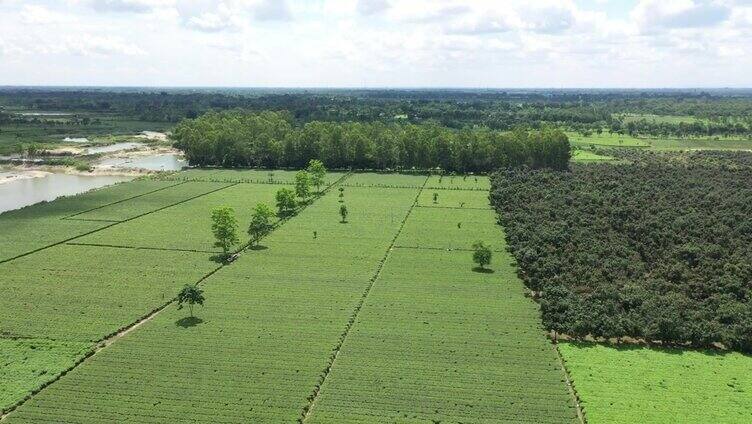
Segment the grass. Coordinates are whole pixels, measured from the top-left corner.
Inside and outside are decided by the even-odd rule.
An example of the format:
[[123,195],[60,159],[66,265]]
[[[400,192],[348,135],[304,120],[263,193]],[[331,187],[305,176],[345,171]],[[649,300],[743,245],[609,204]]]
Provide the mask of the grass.
[[664,123],[675,124],[684,123],[705,122],[708,120],[702,119],[691,116],[664,115],[644,114],[617,114],[616,117],[621,119],[625,123],[641,120],[643,119],[649,121],[656,123]]
[[[436,190],[426,189],[421,192],[417,206],[431,208],[470,208],[491,209],[489,202],[488,191],[452,190]],[[439,195],[434,203],[434,193]]]
[[456,176],[448,175],[443,176],[431,175],[426,185],[425,189],[452,189],[475,190],[481,190],[486,191],[490,190],[490,181],[487,176],[473,175],[460,175]]
[[[171,175],[166,179],[194,181],[240,182],[247,183],[294,184],[297,171],[283,170],[241,169],[208,169],[193,169],[185,170]],[[329,185],[333,183],[343,176],[343,173],[329,172],[325,178],[325,185]]]
[[600,155],[589,151],[583,150],[574,150],[572,157],[572,162],[582,162],[587,163],[594,162],[613,161],[617,159],[610,156],[604,155]]
[[748,423],[752,421],[752,381],[748,377],[752,372],[752,357],[736,353],[671,349],[655,349],[633,346],[619,348],[593,344],[561,343],[559,347],[580,397],[589,423],[660,423],[671,422],[694,423]]
[[494,214],[490,214],[487,210],[464,209],[424,208],[414,208],[411,217],[407,222],[396,245],[403,247],[441,249],[445,250],[470,249],[472,244],[476,241],[483,241],[495,251],[504,251],[505,247],[504,239],[498,236],[497,231],[488,231],[496,225]]

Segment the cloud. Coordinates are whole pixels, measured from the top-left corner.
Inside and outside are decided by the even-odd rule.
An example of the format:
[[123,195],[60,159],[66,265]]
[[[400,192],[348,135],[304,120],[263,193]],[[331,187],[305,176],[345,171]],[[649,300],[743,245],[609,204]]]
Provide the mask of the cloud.
[[356,9],[359,14],[364,16],[368,16],[380,13],[388,10],[391,6],[388,0],[357,0]]
[[50,10],[43,6],[37,5],[25,5],[20,12],[20,21],[26,25],[45,25],[65,23],[74,21],[73,17],[56,12]]
[[252,6],[253,14],[255,19],[261,21],[288,21],[292,19],[292,16],[287,3],[286,0],[262,0]]
[[710,1],[678,0],[641,0],[631,13],[631,17],[643,31],[650,31],[660,29],[697,28],[715,26],[727,20],[731,14],[731,9],[726,5]]
[[91,0],[89,3],[94,10],[101,12],[147,13],[159,8],[171,7],[175,5],[175,0]]

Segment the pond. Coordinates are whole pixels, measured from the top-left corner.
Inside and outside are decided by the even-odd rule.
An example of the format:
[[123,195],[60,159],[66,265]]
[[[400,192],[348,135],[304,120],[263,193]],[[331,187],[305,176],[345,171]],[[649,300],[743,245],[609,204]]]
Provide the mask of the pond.
[[[20,208],[44,201],[50,201],[62,196],[78,194],[93,189],[133,179],[133,177],[121,176],[88,176],[50,173],[44,176],[33,178],[26,178],[0,183],[0,213]],[[0,182],[16,175],[23,173],[0,171]]]
[[158,155],[124,158],[111,158],[105,159],[97,163],[98,166],[132,169],[142,169],[156,171],[178,171],[189,164],[181,155],[175,154],[160,154]]

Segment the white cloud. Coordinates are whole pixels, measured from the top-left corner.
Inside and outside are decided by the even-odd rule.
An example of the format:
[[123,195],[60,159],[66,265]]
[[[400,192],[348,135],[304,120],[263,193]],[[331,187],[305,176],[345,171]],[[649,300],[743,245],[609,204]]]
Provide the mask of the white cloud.
[[357,0],[356,5],[356,9],[360,15],[368,16],[380,13],[385,11],[389,9],[391,5],[388,0]]
[[292,16],[286,0],[261,0],[252,6],[253,14],[255,19],[262,21],[287,21],[292,19]]
[[631,14],[632,19],[644,30],[648,31],[660,29],[710,27],[721,23],[728,19],[731,14],[731,8],[719,2],[687,0],[641,0]]
[[91,0],[90,3],[91,7],[100,12],[118,12],[141,13],[147,13],[159,8],[173,7],[177,0]]
[[76,20],[71,16],[52,11],[45,7],[40,5],[24,5],[20,12],[20,19],[23,24],[30,25],[44,25],[65,23],[69,23]]

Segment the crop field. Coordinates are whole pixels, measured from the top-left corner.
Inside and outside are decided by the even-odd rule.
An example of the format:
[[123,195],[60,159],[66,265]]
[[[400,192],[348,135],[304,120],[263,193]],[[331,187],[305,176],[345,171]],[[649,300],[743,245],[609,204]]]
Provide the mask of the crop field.
[[0,262],[31,251],[104,227],[110,223],[105,222],[70,220],[63,218],[130,199],[167,188],[177,183],[162,181],[140,180],[124,184],[120,184],[76,196],[58,199],[53,202],[39,204],[21,209],[0,214],[0,226],[3,230],[0,234]]
[[[418,207],[439,208],[445,208],[492,209],[490,203],[487,191],[464,190],[434,190],[424,189],[419,196]],[[436,195],[436,199],[434,202],[434,195]]]
[[[1,264],[0,271],[9,276],[0,283],[11,296],[0,299],[0,340],[14,366],[1,371],[10,384],[1,394],[4,409],[51,380],[56,380],[8,415],[7,422],[183,422],[192,420],[218,422],[341,422],[398,420],[574,422],[577,415],[554,349],[544,336],[536,305],[526,297],[500,237],[486,192],[472,188],[440,189],[440,199],[458,206],[434,207],[431,190],[423,190],[427,176],[353,174],[272,232],[258,247],[245,251],[236,262],[223,267],[212,261],[209,209],[219,205],[233,206],[243,229],[256,202],[273,203],[278,184],[220,182],[195,171],[191,181],[161,181],[161,190],[64,210],[57,221],[106,224],[90,234]],[[168,303],[180,286],[201,281],[207,300],[194,319],[171,304],[132,331],[86,359],[96,343]],[[468,247],[477,240],[486,240],[498,254],[488,272],[474,272]],[[343,203],[350,211],[344,223],[338,212]],[[421,402],[404,400],[417,394]]]
[[[171,175],[168,179],[178,180],[211,181],[220,182],[270,184],[291,184],[295,182],[295,176],[298,171],[282,170],[235,169],[190,169]],[[326,185],[332,184],[344,175],[344,173],[328,172],[324,180]]]
[[578,133],[566,133],[573,145],[587,146],[592,145],[598,146],[619,147],[650,147],[650,142],[646,140],[622,134],[604,132],[600,134],[594,134],[586,137]]
[[474,175],[446,175],[442,176],[436,175],[431,175],[425,187],[427,189],[452,189],[475,190],[488,191],[490,188],[490,182],[488,176]]
[[[431,244],[428,248],[396,248],[389,257],[333,367],[310,414],[310,422],[514,422],[559,423],[576,421],[576,413],[554,350],[543,334],[537,308],[523,293],[524,288],[511,265],[512,259],[507,253],[500,253],[487,273],[472,269],[469,251],[449,251],[454,243],[469,246],[476,240],[483,224],[486,233],[499,238],[492,211],[416,208],[408,219],[396,246],[414,244],[416,234],[423,235],[420,245]],[[446,237],[444,225],[453,226],[458,214],[471,214],[477,224]],[[476,192],[460,191],[470,198]],[[432,226],[434,231],[420,232]]]
[[626,347],[618,348],[594,344],[561,343],[559,348],[565,360],[568,370],[573,378],[587,418],[590,423],[664,423],[668,422],[741,424],[752,422],[752,381],[748,377],[752,372],[752,358],[743,354],[674,349],[652,349],[641,347]]
[[505,251],[504,239],[499,237],[497,232],[492,230],[496,224],[495,216],[486,210],[447,208],[415,208],[411,215],[411,219],[407,221],[399,238],[396,243],[398,247],[424,248],[454,250],[469,250],[474,242],[483,241],[496,251]]
[[[208,252],[219,251],[213,246],[214,238],[209,230],[211,226],[210,215],[212,208],[219,206],[229,206],[234,208],[238,221],[244,223],[249,222],[252,208],[261,201],[273,206],[275,192],[280,188],[276,185],[262,184],[241,184],[231,185],[227,183],[190,182],[178,187],[198,187],[207,194],[182,203],[176,207],[160,210],[143,217],[114,226],[76,240],[77,243],[125,246],[132,247],[189,250]],[[122,207],[126,209],[137,206],[123,204]],[[241,236],[246,242],[248,238],[243,230]],[[204,231],[195,231],[196,228],[205,229]]]
[[573,162],[582,162],[586,163],[589,162],[608,161],[612,161],[617,160],[613,157],[604,155],[596,154],[596,153],[584,150],[577,150],[573,152],[572,159]]
[[[81,420],[118,416],[121,421],[142,422],[146,419],[172,421],[185,414],[217,422],[290,422],[300,416],[348,322],[416,196],[418,189],[369,189],[347,188],[346,199],[352,211],[347,224],[339,223],[337,194],[331,193],[303,211],[307,219],[293,218],[262,243],[265,248],[247,253],[237,263],[223,269],[204,282],[208,301],[198,324],[184,324],[185,313],[170,309],[74,371],[19,409],[10,421],[56,420],[63,417],[76,417]],[[315,221],[321,238],[313,239],[308,224]],[[80,396],[88,398],[85,404],[70,402]],[[216,361],[218,351],[227,356],[226,360]],[[373,195],[385,201],[372,204]],[[400,215],[392,221],[392,213]]]

